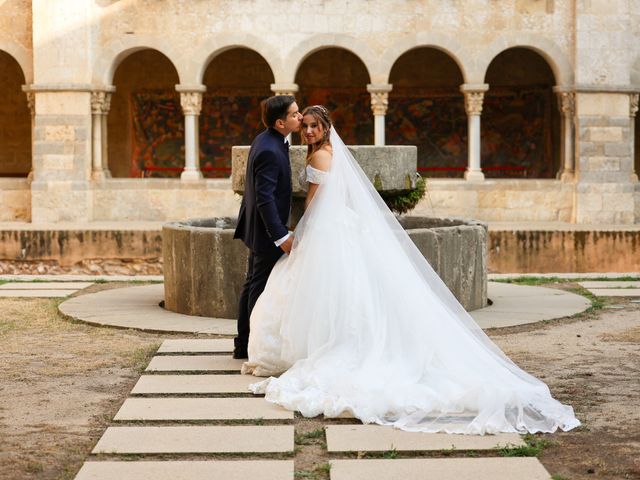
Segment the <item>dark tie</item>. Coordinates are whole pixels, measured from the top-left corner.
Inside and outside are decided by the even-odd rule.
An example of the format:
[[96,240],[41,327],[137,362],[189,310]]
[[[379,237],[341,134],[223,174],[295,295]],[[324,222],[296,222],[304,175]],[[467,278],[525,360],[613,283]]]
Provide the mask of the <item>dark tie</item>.
[[286,139],[284,143],[286,150],[288,150],[289,149],[290,145],[288,141]]

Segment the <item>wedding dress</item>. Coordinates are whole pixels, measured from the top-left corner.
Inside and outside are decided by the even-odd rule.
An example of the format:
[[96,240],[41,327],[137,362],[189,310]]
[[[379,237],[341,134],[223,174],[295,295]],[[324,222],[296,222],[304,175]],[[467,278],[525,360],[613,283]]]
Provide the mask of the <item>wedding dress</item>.
[[315,195],[296,228],[292,253],[279,259],[252,313],[248,360],[242,372],[271,377],[250,387],[256,393],[264,393],[267,400],[311,417],[321,414],[332,418],[348,412],[365,423],[391,425],[409,431],[479,434],[503,432],[552,432],[559,428],[566,431],[580,425],[571,408],[553,399],[547,386],[512,363],[464,310],[417,249],[346,148],[334,129],[330,130],[333,153],[331,168],[327,173],[306,167],[306,180],[320,184]]

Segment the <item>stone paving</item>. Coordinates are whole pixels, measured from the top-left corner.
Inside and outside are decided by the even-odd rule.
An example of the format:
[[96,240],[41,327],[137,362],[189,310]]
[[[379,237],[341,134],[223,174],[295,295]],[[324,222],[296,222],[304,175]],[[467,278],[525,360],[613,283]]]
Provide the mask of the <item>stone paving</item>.
[[[72,318],[94,324],[131,328],[152,331],[202,333],[224,335],[236,335],[236,319],[228,319],[191,316],[171,312],[159,306],[160,302],[164,297],[164,285],[156,284],[112,289],[76,297],[66,301],[58,307],[62,313]],[[490,328],[512,326],[567,316],[582,312],[591,306],[590,301],[583,296],[557,289],[516,285],[497,282],[488,282],[488,296],[493,301],[493,305],[469,313],[482,328]]]
[[66,297],[94,284],[90,282],[9,282],[4,284],[0,285],[0,297],[41,298],[53,298]]
[[640,297],[640,281],[585,281],[578,284],[590,291],[593,295],[601,297]]
[[[242,362],[229,357],[233,343],[228,339],[171,339],[164,342],[105,432],[76,476],[76,480],[114,480],[169,479],[194,480],[258,478],[262,480],[293,480],[300,477],[295,475],[295,421],[293,413],[250,393],[246,387],[257,378],[238,374]],[[494,456],[496,448],[522,446],[525,442],[517,435],[471,436],[413,433],[375,425],[364,425],[344,420],[325,420],[326,448],[329,456],[330,480],[362,480],[421,479],[458,480],[463,478],[502,480],[548,480],[550,476],[536,458],[507,458]],[[360,458],[368,452],[372,455],[388,452],[408,453],[411,458],[382,459]],[[476,457],[427,458],[434,453],[471,450]],[[356,451],[359,458],[343,457]],[[231,460],[220,455],[232,455]]]

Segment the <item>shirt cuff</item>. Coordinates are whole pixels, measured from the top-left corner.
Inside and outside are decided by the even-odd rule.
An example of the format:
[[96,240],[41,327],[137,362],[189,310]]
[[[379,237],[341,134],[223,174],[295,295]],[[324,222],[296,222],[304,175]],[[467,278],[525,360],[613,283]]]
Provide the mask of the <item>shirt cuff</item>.
[[285,236],[279,239],[274,242],[276,247],[279,247],[290,237],[291,233],[292,232],[288,232]]

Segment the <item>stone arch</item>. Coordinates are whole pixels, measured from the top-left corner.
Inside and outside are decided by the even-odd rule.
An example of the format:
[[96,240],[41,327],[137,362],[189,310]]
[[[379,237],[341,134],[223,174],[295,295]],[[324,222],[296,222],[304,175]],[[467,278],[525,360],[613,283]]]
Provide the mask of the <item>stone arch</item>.
[[394,86],[389,95],[389,101],[386,119],[387,144],[416,145],[418,153],[418,171],[429,177],[461,177],[468,163],[467,134],[468,121],[464,105],[464,97],[460,90],[460,85],[464,84],[464,78],[458,62],[445,51],[440,48],[428,46],[420,46],[407,50],[397,58],[390,70],[388,83]]
[[116,88],[111,99],[111,107],[107,117],[109,166],[113,177],[128,177],[155,176],[174,177],[179,174],[184,163],[184,119],[180,103],[180,97],[175,87],[179,82],[179,75],[173,62],[163,53],[155,49],[137,49],[121,60],[110,81]]
[[132,54],[142,50],[155,50],[161,53],[171,62],[177,73],[181,83],[186,76],[182,64],[179,60],[184,56],[184,52],[176,51],[169,40],[156,37],[126,36],[124,40],[120,39],[110,44],[98,55],[98,59],[94,65],[93,72],[93,83],[100,85],[111,85],[116,71],[121,62]]
[[472,66],[472,60],[462,45],[456,40],[446,35],[434,33],[428,33],[424,34],[416,34],[405,38],[385,50],[384,54],[380,58],[376,66],[376,71],[381,72],[385,80],[381,83],[388,83],[392,68],[398,59],[403,55],[411,50],[424,47],[437,49],[449,56],[458,66],[461,72],[464,82],[467,82],[467,69]]
[[511,47],[499,53],[488,66],[484,82],[490,86],[484,97],[482,113],[482,167],[486,176],[497,178],[555,178],[561,166],[561,119],[556,96],[552,88],[557,84],[556,74],[547,59],[536,50],[526,47]]
[[28,51],[18,44],[4,40],[0,40],[0,50],[5,52],[12,57],[20,67],[24,76],[26,84],[31,84],[33,81],[33,63],[31,54]]
[[358,144],[362,145],[371,144],[373,137],[373,117],[371,109],[371,96],[366,87],[371,81],[368,70],[362,60],[350,50],[340,47],[332,46],[318,49],[304,58],[297,71],[293,81],[300,87],[296,97],[300,106],[319,104],[325,105],[330,111],[333,120],[346,144]]
[[371,82],[382,81],[382,77],[378,74],[372,76],[372,68],[376,62],[376,54],[369,47],[366,43],[353,37],[346,35],[323,34],[311,37],[306,40],[299,43],[289,54],[286,60],[283,64],[282,76],[276,76],[276,82],[281,83],[292,83],[300,67],[306,59],[316,52],[328,48],[340,48],[348,51],[360,59],[364,65]]
[[260,101],[272,95],[271,86],[274,81],[273,71],[267,61],[255,50],[245,47],[227,48],[216,54],[208,64],[200,81],[206,88],[202,101],[202,108],[199,119],[200,149],[200,164],[202,173],[207,177],[227,177],[231,171],[231,152],[233,146],[250,145],[254,137],[264,130],[261,118]]
[[8,176],[13,177],[27,177],[32,165],[31,114],[28,106],[27,97],[21,88],[25,83],[25,77],[23,69],[15,57],[6,51],[0,50],[0,128],[3,133],[0,137],[0,177]]
[[201,84],[204,73],[213,59],[222,53],[235,48],[243,48],[251,50],[260,55],[265,61],[273,73],[276,83],[282,75],[281,59],[277,52],[270,44],[259,38],[251,35],[244,34],[212,36],[198,46],[189,60],[184,65],[185,77],[183,81],[187,83]]
[[544,58],[551,68],[555,78],[556,85],[563,86],[573,86],[574,82],[574,70],[568,57],[558,45],[553,41],[539,35],[517,33],[519,34],[507,34],[502,36],[482,52],[478,54],[475,68],[469,74],[469,83],[483,83],[490,64],[499,54],[506,50],[513,48],[524,48],[532,50]]

